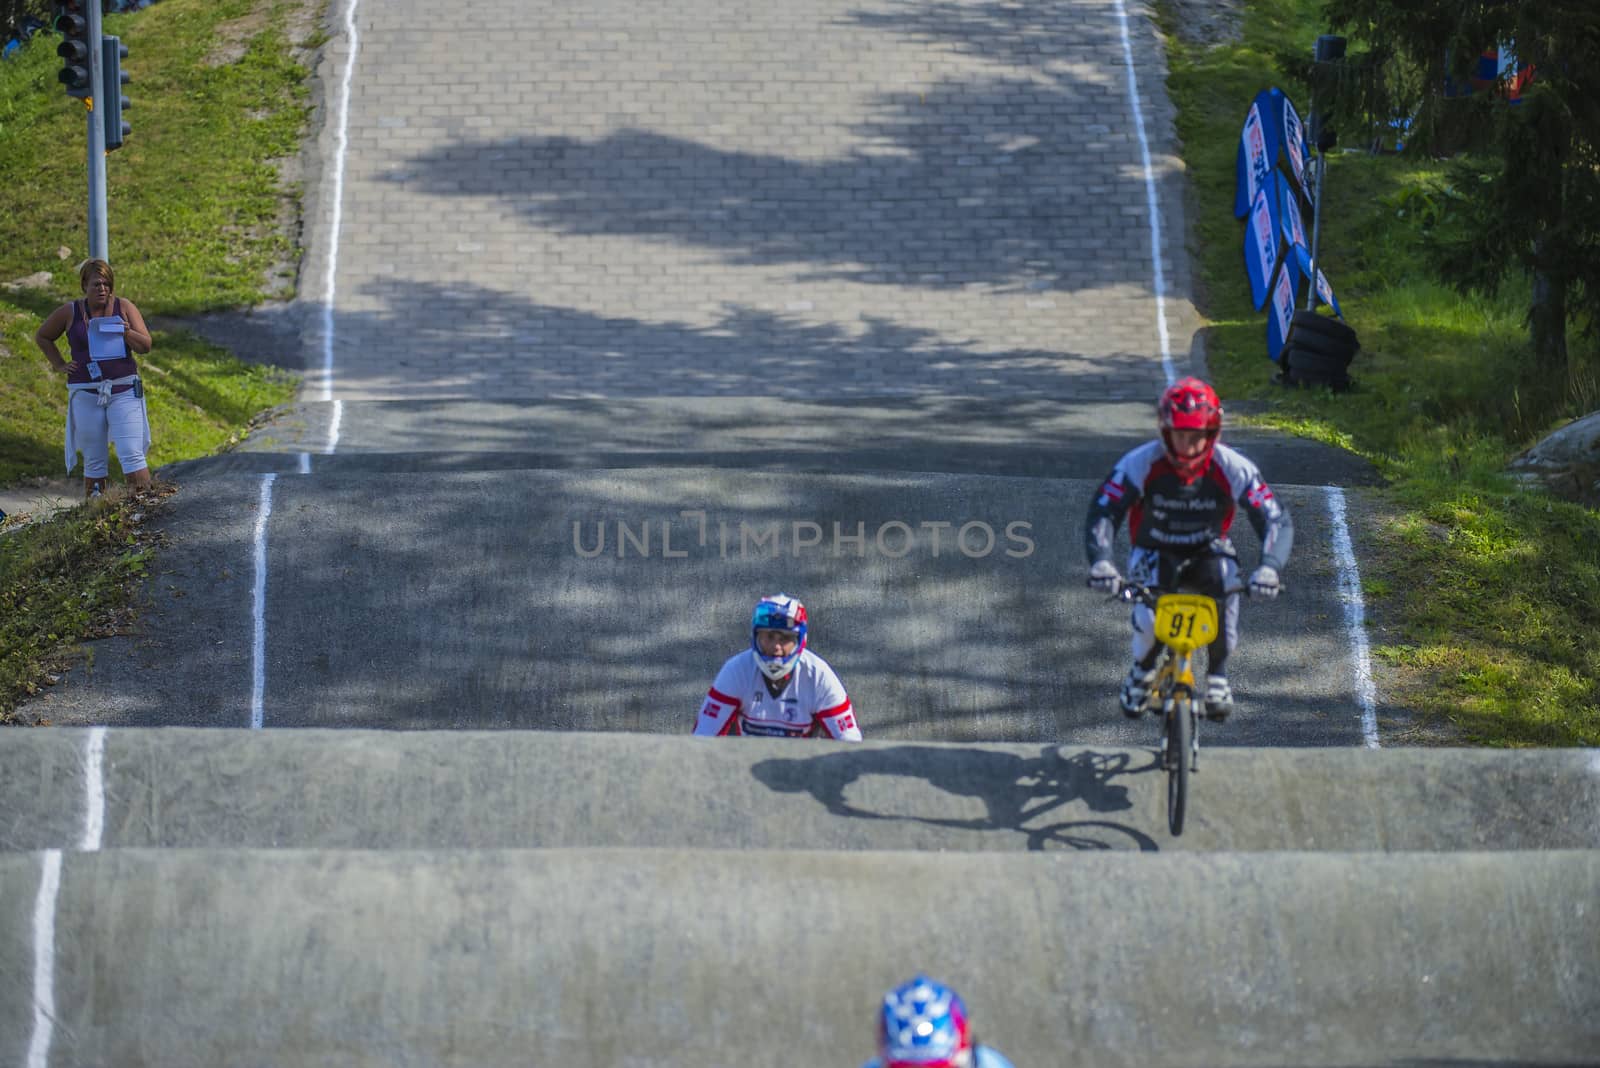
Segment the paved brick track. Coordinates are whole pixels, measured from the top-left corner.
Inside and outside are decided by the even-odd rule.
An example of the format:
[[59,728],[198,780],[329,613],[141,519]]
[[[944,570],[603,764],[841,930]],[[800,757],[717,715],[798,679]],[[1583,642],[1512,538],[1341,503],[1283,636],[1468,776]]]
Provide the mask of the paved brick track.
[[[799,397],[939,393],[1148,399],[1162,382],[1146,193],[1114,6],[1104,2],[1012,3],[811,0],[779,3],[473,3],[471,17],[440,18],[436,0],[388,0],[360,5],[335,303],[334,397],[772,395]],[[1179,197],[1157,41],[1146,18],[1129,19],[1161,192],[1170,288],[1183,290]],[[1177,355],[1185,357],[1192,320],[1183,301],[1169,302]],[[485,57],[477,26],[515,25]],[[311,269],[326,264],[326,234]]]

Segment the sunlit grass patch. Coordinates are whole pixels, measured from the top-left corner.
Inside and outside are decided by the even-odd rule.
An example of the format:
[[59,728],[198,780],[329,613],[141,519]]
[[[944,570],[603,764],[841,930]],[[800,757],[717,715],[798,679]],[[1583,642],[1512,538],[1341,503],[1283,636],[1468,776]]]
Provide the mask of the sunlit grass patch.
[[[106,29],[128,44],[132,135],[107,161],[109,242],[119,293],[135,302],[149,320],[229,308],[291,295],[280,280],[266,287],[274,265],[296,259],[292,238],[299,191],[280,182],[274,161],[296,154],[309,111],[306,68],[295,59],[285,28],[297,4],[288,0],[167,0],[138,13],[106,17]],[[84,109],[59,89],[54,35],[40,34],[0,67],[0,282],[45,271],[54,276],[47,288],[0,294],[0,485],[31,476],[60,476],[66,393],[31,339],[40,321],[61,302],[78,297],[76,264],[87,257]],[[289,399],[295,382],[283,372],[247,365],[193,336],[157,329],[153,354],[144,359],[154,442],[152,465],[208,454],[235,438],[255,414]],[[248,26],[236,55],[215,56],[230,23]]]
[[[111,261],[118,270],[118,289],[150,313],[171,316],[259,302],[289,292],[263,293],[263,281],[276,260],[293,255],[292,239],[275,226],[281,214],[292,210],[299,191],[282,187],[274,161],[297,154],[309,107],[305,68],[294,59],[284,26],[294,5],[286,0],[168,0],[138,13],[106,17],[106,33],[119,34],[131,52],[124,65],[134,79],[127,88],[132,135],[107,158],[107,212]],[[87,256],[84,180],[85,114],[81,104],[65,97],[56,81],[55,36],[42,33],[0,69],[0,272],[6,279],[48,269],[58,275],[52,297],[79,296],[71,267]],[[246,49],[232,62],[206,63],[221,26],[253,11],[263,16]]]
[[[1402,671],[1402,676],[1412,681],[1403,694],[1415,712],[1449,724],[1457,738],[1469,743],[1504,746],[1594,746],[1600,739],[1594,728],[1592,710],[1598,697],[1593,679],[1600,666],[1591,658],[1586,672],[1509,655],[1497,644],[1459,640],[1427,642],[1405,648],[1383,647],[1377,654]],[[1429,686],[1423,680],[1436,680]]]

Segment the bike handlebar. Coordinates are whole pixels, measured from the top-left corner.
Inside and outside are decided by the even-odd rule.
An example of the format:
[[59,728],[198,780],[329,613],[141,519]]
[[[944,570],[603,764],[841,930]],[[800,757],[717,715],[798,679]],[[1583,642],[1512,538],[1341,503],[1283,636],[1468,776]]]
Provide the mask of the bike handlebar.
[[[1154,608],[1159,593],[1144,584],[1125,579],[1120,582],[1118,590],[1109,598],[1126,603],[1140,602]],[[1251,595],[1248,583],[1226,586],[1221,595],[1225,597],[1235,593],[1243,594],[1247,598]],[[1286,589],[1280,585],[1280,593]]]

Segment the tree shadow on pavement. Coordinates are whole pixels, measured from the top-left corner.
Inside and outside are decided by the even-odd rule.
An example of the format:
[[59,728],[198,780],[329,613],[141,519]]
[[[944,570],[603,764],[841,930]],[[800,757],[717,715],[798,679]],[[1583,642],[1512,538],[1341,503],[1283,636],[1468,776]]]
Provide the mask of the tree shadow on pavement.
[[[1081,117],[1085,106],[1113,107],[1120,90],[1072,79],[1055,84],[1030,76],[943,80],[923,92],[879,93],[867,108],[872,117],[851,127],[852,145],[831,159],[797,159],[777,151],[731,150],[651,128],[620,127],[593,138],[554,135],[453,142],[398,163],[379,181],[430,196],[493,198],[541,232],[569,236],[628,236],[648,242],[718,250],[725,266],[798,266],[794,281],[903,286],[943,291],[984,283],[1004,291],[1083,290],[1121,283],[1149,289],[1148,241],[1142,227],[1144,190],[1127,147],[1082,151]],[[1123,123],[1120,111],[1103,128]]]
[[471,396],[487,399],[761,396],[810,400],[892,395],[998,395],[1078,398],[1088,393],[1102,401],[1128,391],[1152,406],[1161,389],[1149,357],[1134,352],[1100,353],[1018,344],[984,346],[925,327],[868,316],[852,323],[807,321],[794,315],[728,302],[699,321],[599,314],[469,283],[446,285],[411,278],[366,283],[361,296],[377,306],[366,312],[341,312],[337,318],[336,381],[340,394],[383,398]]

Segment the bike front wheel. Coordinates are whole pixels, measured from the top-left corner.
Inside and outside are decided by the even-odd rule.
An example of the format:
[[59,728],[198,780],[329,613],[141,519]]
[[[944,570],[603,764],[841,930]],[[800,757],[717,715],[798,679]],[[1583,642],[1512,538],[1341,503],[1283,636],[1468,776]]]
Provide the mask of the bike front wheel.
[[1184,827],[1191,769],[1191,753],[1193,741],[1193,721],[1190,705],[1191,698],[1181,695],[1168,704],[1166,724],[1167,742],[1167,809],[1169,829],[1173,836],[1181,836]]

